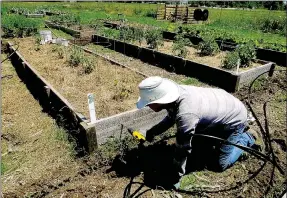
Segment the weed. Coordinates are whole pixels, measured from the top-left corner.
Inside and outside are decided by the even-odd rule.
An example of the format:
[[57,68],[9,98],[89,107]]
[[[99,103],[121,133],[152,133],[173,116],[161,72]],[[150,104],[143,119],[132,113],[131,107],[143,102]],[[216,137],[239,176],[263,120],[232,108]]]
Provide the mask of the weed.
[[249,42],[245,44],[239,46],[236,50],[238,52],[240,59],[242,67],[243,66],[249,66],[250,63],[253,58],[256,58],[256,50],[254,44],[251,42]]
[[217,44],[214,39],[210,36],[208,36],[202,39],[204,40],[198,44],[200,45],[198,46],[200,51],[200,54],[206,56],[214,55],[219,52],[219,48]]
[[54,129],[54,133],[53,135],[56,141],[59,141],[64,143],[68,146],[68,150],[71,156],[76,156],[76,148],[75,150],[76,145],[76,141],[68,132],[63,129],[59,128],[58,127],[55,131]]
[[145,37],[146,41],[150,48],[155,49],[159,48],[158,47],[158,46],[162,46],[163,44],[163,39],[162,32],[160,30],[152,29],[154,30],[150,30],[145,33]]
[[187,51],[186,45],[190,44],[189,39],[185,38],[184,38],[183,34],[178,34],[176,37],[174,42],[173,43],[172,50],[174,54],[175,52],[176,56],[177,56],[185,58],[188,54],[188,49]]
[[188,78],[186,79],[181,81],[182,84],[187,85],[198,85],[201,83],[197,80],[199,79],[193,78]]
[[222,67],[226,69],[232,69],[237,67],[238,63],[240,63],[240,59],[239,55],[237,51],[235,51],[227,53],[226,57],[225,58],[222,62]]
[[36,44],[34,48],[35,51],[39,51],[40,49],[40,44]]
[[85,59],[84,60],[82,64],[83,66],[83,70],[85,74],[89,74],[92,73],[95,67],[94,64],[94,60],[88,59],[87,58]]
[[83,64],[84,58],[83,50],[79,49],[80,48],[73,47],[70,54],[69,59],[70,66],[75,67],[79,66],[82,62]]
[[6,164],[5,165],[3,161],[1,161],[1,175],[2,175],[8,170]]
[[261,25],[260,29],[264,32],[269,33],[278,33],[284,35],[285,35],[286,31],[286,18],[284,17],[279,17],[277,18],[266,18],[261,21]]

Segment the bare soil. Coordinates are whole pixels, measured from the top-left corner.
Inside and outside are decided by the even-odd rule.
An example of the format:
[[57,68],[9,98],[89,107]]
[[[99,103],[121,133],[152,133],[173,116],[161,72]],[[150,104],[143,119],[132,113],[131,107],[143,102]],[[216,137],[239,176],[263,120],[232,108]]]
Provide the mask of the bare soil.
[[28,62],[70,102],[74,106],[76,110],[84,115],[88,118],[87,95],[89,93],[94,93],[96,105],[96,113],[98,118],[102,118],[126,111],[134,109],[138,96],[138,85],[144,78],[136,73],[124,68],[114,65],[107,61],[91,55],[87,53],[83,53],[85,57],[91,60],[95,68],[93,72],[89,74],[84,74],[82,66],[74,67],[70,66],[67,59],[72,48],[73,47],[64,48],[64,58],[60,59],[58,54],[60,47],[54,44],[41,45],[39,51],[35,51],[35,40],[32,38],[26,38],[24,39],[15,39],[14,42],[19,42],[19,51]]

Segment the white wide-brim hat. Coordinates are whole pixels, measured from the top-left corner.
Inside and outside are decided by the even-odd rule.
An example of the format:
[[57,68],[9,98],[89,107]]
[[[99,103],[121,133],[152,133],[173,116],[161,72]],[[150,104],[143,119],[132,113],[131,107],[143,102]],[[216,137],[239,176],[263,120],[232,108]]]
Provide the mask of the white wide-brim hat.
[[137,108],[140,109],[150,104],[156,103],[161,104],[166,104],[171,103],[175,101],[179,98],[180,93],[179,92],[179,86],[174,82],[170,80],[156,76],[152,76],[152,77],[147,78],[140,83],[139,86],[140,96],[137,103]]

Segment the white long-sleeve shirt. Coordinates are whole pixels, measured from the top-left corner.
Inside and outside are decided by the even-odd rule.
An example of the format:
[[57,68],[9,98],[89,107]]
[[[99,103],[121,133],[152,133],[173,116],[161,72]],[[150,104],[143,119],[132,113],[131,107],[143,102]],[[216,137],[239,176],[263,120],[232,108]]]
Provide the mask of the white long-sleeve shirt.
[[168,115],[163,121],[156,126],[151,129],[153,132],[158,134],[166,130],[174,124],[177,124],[178,133],[182,134],[192,132],[193,134],[195,130],[205,131],[205,129],[210,128],[217,126],[222,126],[227,129],[231,127],[234,127],[240,124],[246,123],[247,119],[247,110],[242,102],[238,99],[224,90],[220,89],[212,88],[206,88],[191,86],[179,85],[180,90],[180,94],[179,98],[170,109],[167,109]]

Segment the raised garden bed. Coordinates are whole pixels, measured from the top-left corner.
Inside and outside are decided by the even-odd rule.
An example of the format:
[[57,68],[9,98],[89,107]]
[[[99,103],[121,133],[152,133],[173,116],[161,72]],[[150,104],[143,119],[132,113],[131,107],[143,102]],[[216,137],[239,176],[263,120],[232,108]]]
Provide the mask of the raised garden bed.
[[[132,71],[112,64],[100,58],[96,59],[91,54],[85,54],[85,56],[93,59],[96,66],[95,71],[87,75],[79,75],[81,68],[71,68],[65,60],[59,58],[53,45],[42,45],[39,51],[34,50],[35,39],[31,38],[24,39],[16,39],[19,44],[18,52],[13,54],[13,64],[22,69],[20,73],[25,81],[34,81],[36,88],[43,90],[33,93],[41,95],[39,98],[47,97],[44,103],[54,109],[54,103],[58,104],[57,109],[62,111],[67,106],[78,119],[74,122],[86,131],[87,147],[90,152],[99,144],[104,143],[109,136],[119,136],[122,131],[122,125],[139,128],[147,128],[159,122],[164,116],[166,112],[155,113],[147,108],[142,110],[133,110],[138,97],[138,93],[137,84],[144,78]],[[87,114],[87,93],[95,93],[96,112],[99,119],[96,123],[88,125]],[[58,93],[56,99],[47,101],[51,92],[55,95],[54,93]],[[10,53],[16,50],[10,45]]]
[[258,61],[263,65],[246,71],[240,72],[237,74],[233,72],[223,70],[218,68],[210,67],[209,65],[197,63],[190,60],[185,59],[160,52],[150,49],[131,44],[97,35],[93,35],[93,41],[100,44],[110,42],[109,48],[114,50],[139,59],[145,62],[156,65],[169,71],[174,72],[178,74],[183,74],[187,76],[194,77],[200,80],[219,87],[231,92],[237,91],[241,87],[247,84],[263,72],[271,70],[275,67],[274,63],[270,62],[262,61]]
[[[286,68],[286,53],[273,50],[269,49],[260,48],[256,48],[257,56],[258,59],[269,61],[273,62],[281,66],[285,66]],[[229,51],[234,49],[238,44],[233,42],[228,42],[220,40],[216,40],[216,41],[219,46],[221,50],[227,50]],[[175,40],[177,33],[166,31],[162,31],[163,38],[169,40]],[[194,45],[198,45],[202,40],[202,38],[195,36],[190,36],[186,35],[185,38],[188,38]],[[112,21],[114,22],[106,22],[104,23],[106,27],[113,28],[118,28],[120,23],[116,22]],[[146,28],[148,27],[146,26],[142,26]]]
[[61,30],[66,33],[71,35],[76,38],[80,38],[81,36],[81,32],[76,30],[70,29],[70,28],[55,24],[51,22],[47,21],[45,21],[46,28],[47,27]]

